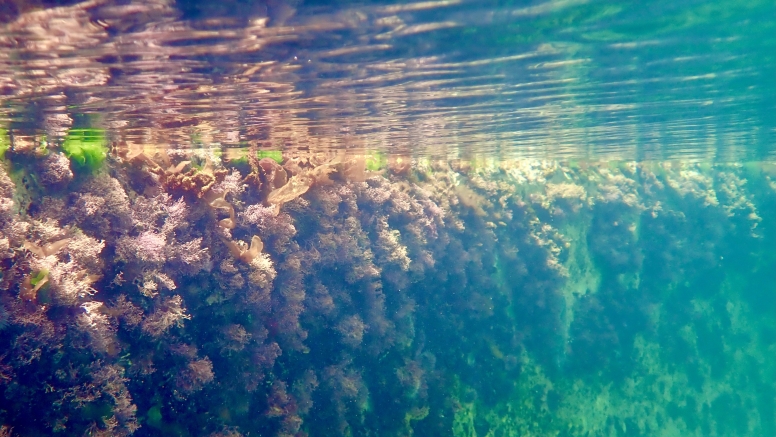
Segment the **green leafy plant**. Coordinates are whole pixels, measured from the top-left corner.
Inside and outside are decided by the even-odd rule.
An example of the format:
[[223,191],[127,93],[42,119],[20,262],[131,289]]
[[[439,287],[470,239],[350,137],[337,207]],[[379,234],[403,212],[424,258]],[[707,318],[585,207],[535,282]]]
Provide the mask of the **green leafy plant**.
[[44,269],[43,269],[30,277],[30,283],[32,286],[36,286],[42,281],[48,277],[48,271]]
[[387,158],[384,153],[378,152],[374,152],[366,156],[366,169],[370,171],[379,171],[387,166]]
[[268,158],[272,159],[278,163],[282,163],[283,158],[282,156],[282,152],[278,150],[271,150],[265,151],[261,150],[257,152],[258,159]]
[[92,128],[84,128],[80,129],[71,129],[68,133],[62,146],[62,149],[65,154],[76,166],[89,171],[93,171],[100,167],[106,158],[108,150],[104,130]]

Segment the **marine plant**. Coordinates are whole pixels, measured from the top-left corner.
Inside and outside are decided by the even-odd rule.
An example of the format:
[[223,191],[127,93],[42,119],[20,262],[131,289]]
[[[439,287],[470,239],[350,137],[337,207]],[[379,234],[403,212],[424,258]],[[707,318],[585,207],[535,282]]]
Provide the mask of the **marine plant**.
[[259,160],[266,158],[273,159],[276,163],[281,164],[283,160],[282,152],[279,150],[257,150],[257,156]]
[[6,151],[10,148],[10,141],[8,135],[7,129],[3,128],[0,128],[0,160],[4,160]]
[[62,150],[67,157],[74,163],[76,167],[89,172],[96,170],[102,165],[107,156],[108,148],[104,130],[95,128],[78,128],[69,130],[62,145]]
[[[572,167],[549,161],[521,161],[496,167],[424,162],[424,176],[408,157],[380,172],[367,171],[362,159],[291,157],[282,164],[266,156],[249,169],[211,166],[200,171],[188,170],[191,154],[162,152],[118,155],[108,172],[89,174],[65,196],[49,195],[23,211],[14,207],[19,189],[0,167],[0,314],[7,312],[0,348],[0,422],[21,435],[323,436],[336,435],[552,435],[655,434],[671,429],[690,435],[773,435],[774,425],[769,418],[776,392],[772,360],[774,323],[757,302],[772,301],[774,291],[768,272],[776,239],[773,217],[757,213],[776,206],[776,187],[770,175],[747,173],[736,167],[685,165],[659,172],[646,165]],[[57,164],[41,157],[40,168]]]
[[378,171],[383,169],[387,166],[388,160],[385,154],[380,152],[375,152],[370,153],[366,155],[365,160],[366,169],[370,171]]

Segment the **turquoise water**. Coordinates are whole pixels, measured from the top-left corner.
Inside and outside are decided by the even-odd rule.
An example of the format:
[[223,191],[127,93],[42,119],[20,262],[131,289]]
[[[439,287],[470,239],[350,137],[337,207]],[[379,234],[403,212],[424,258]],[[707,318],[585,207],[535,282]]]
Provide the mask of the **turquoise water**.
[[5,2],[0,12],[0,436],[660,436],[776,436],[776,163],[776,8],[772,2],[533,2],[167,1],[63,1]]

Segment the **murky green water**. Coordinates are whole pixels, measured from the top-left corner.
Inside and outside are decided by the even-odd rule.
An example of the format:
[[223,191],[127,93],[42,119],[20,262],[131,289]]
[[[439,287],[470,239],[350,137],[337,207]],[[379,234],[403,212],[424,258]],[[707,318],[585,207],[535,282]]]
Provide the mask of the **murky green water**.
[[776,6],[771,2],[451,1],[405,2],[86,0],[0,4],[0,436],[616,436],[776,436],[776,163]]

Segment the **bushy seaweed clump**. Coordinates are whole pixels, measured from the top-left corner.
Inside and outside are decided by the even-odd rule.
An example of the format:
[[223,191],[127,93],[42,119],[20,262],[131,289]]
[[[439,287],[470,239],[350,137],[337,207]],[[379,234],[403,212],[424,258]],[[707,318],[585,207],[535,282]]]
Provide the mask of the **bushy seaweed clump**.
[[103,163],[107,156],[108,148],[104,130],[93,128],[82,128],[78,129],[71,129],[68,133],[62,145],[62,150],[75,166],[78,169],[90,172],[97,170]]

